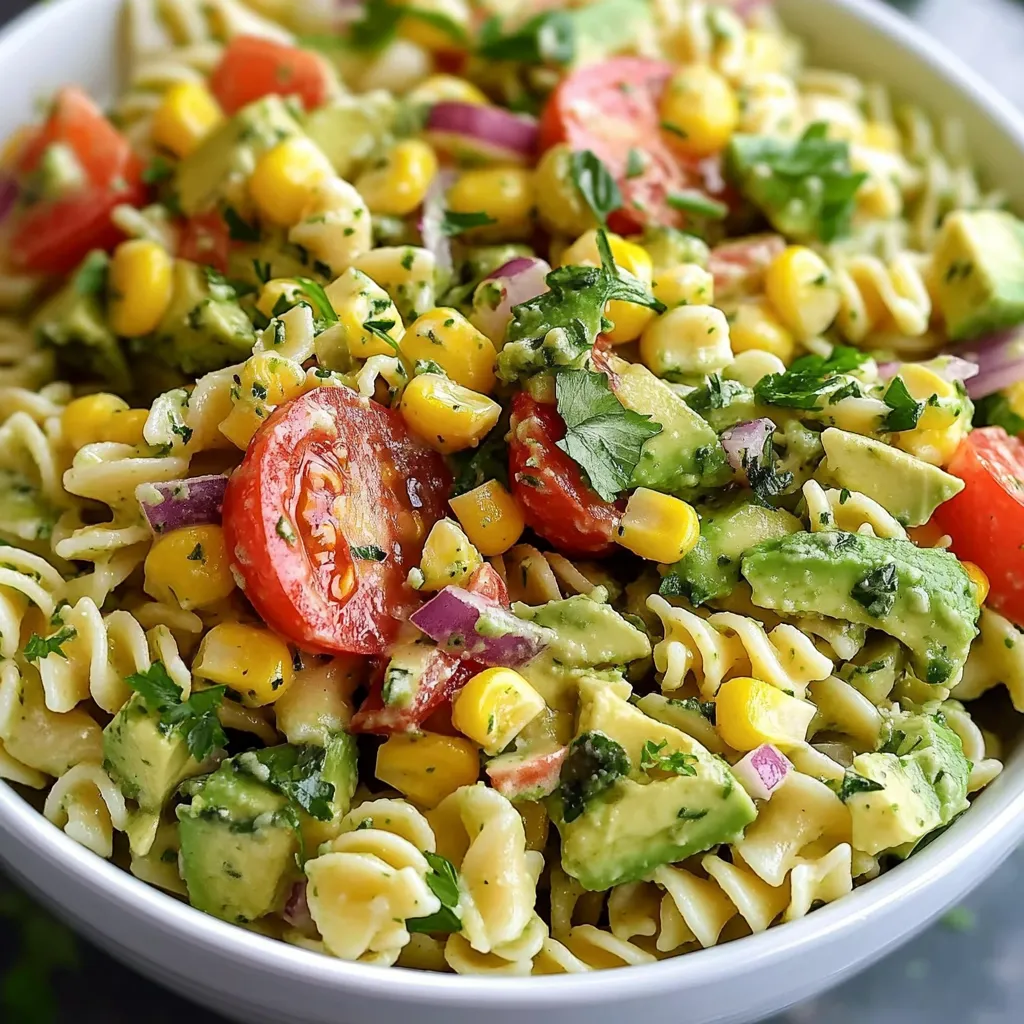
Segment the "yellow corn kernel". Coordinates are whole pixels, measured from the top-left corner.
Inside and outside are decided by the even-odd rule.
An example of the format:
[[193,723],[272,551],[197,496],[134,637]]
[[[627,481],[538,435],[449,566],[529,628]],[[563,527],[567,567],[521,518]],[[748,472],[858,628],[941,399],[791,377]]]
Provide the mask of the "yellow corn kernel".
[[300,364],[270,352],[259,352],[250,357],[243,366],[239,375],[238,396],[230,412],[219,427],[221,433],[240,449],[246,448],[253,435],[275,407],[305,392],[306,375]]
[[[349,355],[355,358],[368,358],[375,355],[395,355],[397,346],[405,335],[402,320],[388,293],[363,271],[350,267],[324,290],[339,318],[338,325]],[[393,325],[387,328],[380,327],[396,344],[392,345],[362,326],[368,322]]]
[[959,420],[944,429],[917,429],[895,434],[893,438],[893,445],[923,461],[941,468],[948,466],[969,429],[969,421]]
[[139,446],[143,441],[143,428],[150,412],[144,409],[131,409],[124,400],[114,394],[98,393],[72,400],[64,409],[61,418],[62,431],[65,440],[74,451],[87,444],[99,442],[113,442]]
[[956,420],[962,408],[962,403],[958,401],[960,396],[955,385],[924,365],[909,363],[901,366],[899,374],[911,396],[925,404],[917,425],[918,430],[940,430],[950,427]]
[[408,426],[437,451],[446,454],[476,446],[497,422],[502,406],[487,397],[464,387],[439,374],[427,373],[415,377],[406,388],[402,397],[400,410]]
[[494,368],[496,353],[493,343],[454,308],[436,308],[419,316],[405,333],[400,346],[402,352],[411,363],[419,361],[432,361],[438,364],[453,381],[462,386],[483,394],[489,394],[495,386]]
[[109,315],[110,326],[115,333],[124,337],[141,337],[155,330],[169,307],[173,291],[173,260],[163,247],[156,243],[145,239],[134,239],[119,244],[110,262],[108,285],[110,294]]
[[682,305],[712,305],[714,296],[714,281],[712,275],[695,263],[683,263],[658,272],[651,288],[656,298],[670,308]]
[[1011,411],[1018,416],[1024,417],[1024,379],[1011,385],[1005,389],[1004,394],[1007,399]]
[[812,704],[789,695],[769,683],[749,677],[738,677],[723,683],[716,696],[716,721],[721,738],[731,747],[740,751],[748,751],[767,743],[786,749],[803,743],[811,720],[816,712]]
[[976,598],[976,602],[979,606],[983,605],[988,595],[990,588],[990,582],[988,576],[979,566],[972,562],[964,561],[960,564],[977,589]]
[[821,334],[831,325],[840,308],[840,294],[832,271],[819,255],[805,246],[794,245],[788,247],[773,260],[766,273],[765,287],[768,298],[780,318],[798,340],[806,340]]
[[433,149],[425,142],[415,139],[408,139],[396,144],[385,157],[382,165],[364,172],[355,182],[356,188],[373,214],[405,216],[420,206],[438,169],[438,161]]
[[482,564],[482,557],[456,522],[449,519],[441,519],[433,526],[424,543],[419,567],[420,581],[417,589],[428,592],[437,591],[448,585],[462,586],[476,568]]
[[749,351],[760,351],[769,353],[788,365],[796,355],[796,344],[792,334],[780,320],[771,305],[762,298],[739,304],[730,320],[730,338],[733,352],[737,354]]
[[[595,220],[573,179],[572,166],[573,151],[566,143],[560,143],[545,151],[537,165],[535,177],[537,212],[541,225],[554,236],[561,235],[576,237],[594,226]],[[556,259],[552,253],[552,263],[562,262],[560,257]]]
[[720,372],[733,361],[728,320],[721,310],[710,305],[677,306],[653,319],[642,333],[639,348],[641,361],[656,375],[671,380],[698,380],[709,374]]
[[413,104],[431,105],[442,102],[458,102],[479,105],[489,105],[489,100],[477,87],[467,80],[448,74],[435,74],[426,79],[407,94],[405,99]]
[[248,707],[259,707],[273,704],[286,692],[294,677],[291,653],[286,643],[266,628],[237,622],[223,622],[213,627],[203,639],[192,668],[196,676],[218,684],[223,684],[239,694],[242,703]]
[[[655,315],[653,310],[636,304],[614,299],[606,305],[604,315],[614,323],[614,328],[606,334],[612,344],[616,345],[637,339]],[[607,237],[615,265],[645,284],[650,285],[652,281],[653,269],[651,258],[642,247],[610,232]],[[590,230],[581,235],[561,256],[561,265],[601,266],[601,259],[597,244],[597,230]]]
[[459,49],[460,36],[463,42],[472,32],[472,16],[469,0],[417,0],[416,6],[409,5],[408,12],[399,22],[399,35],[429,51],[442,52]]
[[202,82],[182,82],[168,89],[154,115],[152,123],[152,135],[155,143],[180,158],[186,157],[223,121],[224,116],[215,98]]
[[700,536],[700,523],[696,512],[688,503],[672,496],[641,487],[629,497],[625,511],[617,530],[616,542],[641,558],[665,564],[674,563],[690,552],[696,545]]
[[304,136],[297,136],[285,140],[265,153],[258,161],[249,182],[249,192],[262,218],[275,225],[288,228],[299,222],[318,185],[334,175],[333,168],[328,159],[312,140]]
[[869,121],[864,126],[860,142],[867,147],[896,153],[900,152],[902,147],[899,132],[896,126],[890,122]]
[[273,317],[278,302],[283,298],[291,305],[296,304],[302,296],[302,289],[295,281],[287,278],[275,278],[263,285],[255,307],[267,318]]
[[526,725],[539,715],[546,706],[544,699],[520,674],[509,668],[496,667],[487,669],[472,677],[453,699],[452,722],[457,730],[480,745],[487,754],[496,755],[510,743]]
[[473,229],[462,236],[468,239],[512,240],[529,238],[533,231],[533,217],[536,191],[533,172],[522,168],[499,167],[465,170],[447,193],[447,205],[450,210],[457,213],[484,213],[495,222],[491,225]]
[[179,528],[156,538],[145,560],[144,571],[144,589],[152,598],[187,610],[206,607],[224,599],[234,591],[235,583],[229,567],[229,559],[222,528],[216,524]]
[[427,808],[435,807],[447,796],[463,786],[475,784],[479,776],[480,768],[477,746],[467,739],[427,732],[417,734],[394,734],[378,749],[375,772],[377,779],[397,790],[413,802]]
[[718,152],[728,143],[738,125],[740,112],[737,96],[727,80],[721,75],[707,66],[695,64],[680,70],[670,79],[662,95],[660,110],[661,123],[674,149],[688,156],[703,157]]
[[459,520],[471,542],[486,557],[498,556],[511,548],[519,539],[525,527],[525,521],[521,510],[511,494],[497,480],[490,480],[474,489],[450,499],[449,504]]

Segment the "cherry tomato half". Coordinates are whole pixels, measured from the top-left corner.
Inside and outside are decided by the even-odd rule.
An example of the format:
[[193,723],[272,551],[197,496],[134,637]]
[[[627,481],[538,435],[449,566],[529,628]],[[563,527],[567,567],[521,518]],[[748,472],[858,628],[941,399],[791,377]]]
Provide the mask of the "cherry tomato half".
[[228,227],[219,211],[213,210],[188,219],[185,223],[178,246],[180,258],[203,265],[210,266],[222,273],[227,273],[231,241]]

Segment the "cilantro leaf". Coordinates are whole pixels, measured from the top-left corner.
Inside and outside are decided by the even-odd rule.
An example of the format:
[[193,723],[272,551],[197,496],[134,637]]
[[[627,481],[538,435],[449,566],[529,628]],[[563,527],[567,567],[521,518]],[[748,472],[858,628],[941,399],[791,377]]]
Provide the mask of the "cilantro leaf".
[[404,14],[403,9],[384,0],[368,0],[362,6],[362,17],[351,25],[348,39],[352,47],[358,50],[378,50],[390,42],[397,32],[398,24]]
[[223,212],[224,219],[228,227],[230,239],[238,241],[247,242],[258,242],[260,238],[260,232],[258,226],[251,224],[243,219],[233,207],[227,206]]
[[76,294],[85,296],[102,294],[106,289],[110,259],[105,253],[95,249],[87,255],[74,275],[73,288]]
[[353,558],[379,562],[386,560],[387,554],[383,549],[375,545],[368,545],[364,546],[354,546],[350,547],[350,552]]
[[151,185],[157,185],[173,177],[175,170],[174,165],[162,156],[155,156],[141,172],[141,178],[144,183]]
[[883,790],[884,786],[873,780],[863,776],[847,768],[843,778],[842,783],[838,785],[837,794],[844,803],[851,797],[859,793],[865,793]]
[[793,481],[793,473],[788,471],[778,472],[772,436],[769,434],[765,439],[762,451],[754,455],[748,451],[743,454],[743,465],[749,486],[761,504],[766,506],[770,504],[769,499],[784,493]]
[[976,427],[991,426],[1001,426],[1010,436],[1018,436],[1024,433],[1024,418],[1013,411],[1006,396],[1000,393],[995,393],[976,400],[972,424]]
[[509,429],[507,416],[503,416],[477,447],[456,453],[451,457],[456,473],[455,479],[452,487],[451,496],[458,496],[491,480],[496,480],[507,488],[508,482],[508,457],[507,444],[505,439]]
[[901,377],[895,376],[883,396],[883,400],[890,410],[884,421],[884,428],[889,431],[896,432],[911,430],[916,427],[924,408],[924,403],[913,398]]
[[496,16],[489,18],[483,25],[480,32],[477,51],[480,57],[490,60],[514,61],[532,65],[549,64],[564,66],[572,63],[576,52],[575,25],[570,15],[563,11],[551,10],[534,16],[510,33],[503,33],[501,19]]
[[797,359],[790,365],[789,369],[800,373],[811,372],[822,374],[843,374],[853,372],[865,363],[871,358],[864,352],[851,346],[835,345],[828,357],[812,354],[804,355]]
[[889,614],[893,609],[898,588],[898,577],[896,564],[889,562],[871,571],[855,584],[851,591],[851,597],[863,606],[872,617],[881,618]]
[[300,286],[304,298],[308,300],[317,318],[329,324],[338,323],[338,317],[322,285],[315,280],[305,277],[297,277],[293,280]]
[[669,698],[668,703],[673,706],[678,706],[690,711],[693,711],[699,714],[712,724],[715,724],[716,718],[716,705],[714,701],[707,702],[694,698]]
[[583,199],[601,226],[606,227],[608,215],[621,207],[623,203],[622,195],[614,178],[599,157],[590,150],[572,152],[570,163],[570,171],[572,179]]
[[605,374],[584,370],[567,369],[559,372],[555,380],[557,408],[567,427],[566,436],[556,444],[585,471],[593,489],[605,500],[612,501],[628,484],[639,459],[641,450],[647,439],[661,431],[662,427],[650,418],[625,408],[611,390]]
[[457,870],[452,863],[441,855],[425,851],[424,856],[430,865],[431,871],[426,878],[427,884],[442,905],[439,911],[421,918],[407,919],[406,928],[409,932],[438,933],[448,933],[461,931],[462,923],[457,911],[460,896]]
[[372,335],[391,347],[397,355],[399,352],[399,348],[398,344],[395,340],[388,332],[395,327],[395,320],[370,320],[362,323],[362,328]]
[[[334,815],[333,801],[335,792],[335,786],[322,777],[325,760],[325,749],[317,746],[284,745],[248,752],[235,759],[239,767],[249,772],[299,806],[317,820],[330,821]],[[255,769],[252,760],[257,761],[263,770]]]
[[674,773],[678,775],[696,776],[696,769],[693,765],[697,760],[696,755],[680,751],[676,751],[663,754],[662,752],[667,745],[667,741],[656,742],[649,740],[644,743],[641,753],[640,768],[645,771],[658,770]]
[[868,360],[865,354],[847,346],[836,346],[829,357],[810,355],[799,358],[783,373],[771,374],[758,381],[754,388],[755,396],[760,403],[809,410],[820,409],[819,399],[828,396],[829,402],[860,392],[855,380],[844,384],[836,379],[839,375],[851,372]]
[[622,746],[600,731],[590,731],[581,734],[573,740],[560,770],[559,791],[562,801],[562,814],[565,822],[573,822],[585,812],[587,804],[613,786],[618,779],[629,773],[630,763],[628,755]]
[[467,212],[458,212],[444,209],[440,227],[441,232],[448,237],[453,237],[473,228],[487,226],[497,222],[483,211]]
[[51,636],[44,638],[34,633],[29,638],[23,650],[23,655],[27,661],[34,662],[55,654],[67,660],[67,655],[62,649],[63,644],[77,637],[77,631],[74,627],[66,626]]

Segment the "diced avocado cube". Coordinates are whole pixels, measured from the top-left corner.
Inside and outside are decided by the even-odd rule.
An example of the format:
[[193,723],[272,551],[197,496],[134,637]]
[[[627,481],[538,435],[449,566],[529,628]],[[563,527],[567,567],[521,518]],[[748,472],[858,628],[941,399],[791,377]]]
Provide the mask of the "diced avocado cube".
[[964,340],[1024,322],[1024,222],[1008,212],[993,210],[959,210],[948,215],[943,222],[934,250],[933,263],[939,306],[945,320],[947,335],[954,341]]
[[909,648],[913,666],[922,682],[951,685],[959,679],[977,628],[978,611],[976,588],[955,556],[941,549],[920,548],[908,541],[832,531],[816,533],[799,533],[759,544],[742,557],[741,572],[752,587],[754,604],[787,614],[814,613],[870,626],[895,637]]
[[174,188],[180,208],[185,215],[190,216],[212,208],[232,184],[249,179],[259,157],[283,140],[302,133],[294,106],[277,95],[269,95],[245,107],[203,141],[200,146],[180,163],[177,169]]
[[701,522],[699,542],[683,559],[674,564],[662,582],[660,593],[672,596],[682,596],[695,606],[730,594],[739,582],[741,558],[746,551],[763,541],[788,535],[800,531],[803,526],[796,517],[781,509],[766,508],[741,497],[724,504],[713,505],[697,508]]
[[928,522],[937,507],[958,494],[964,487],[964,482],[939,468],[874,439],[830,426],[820,436],[827,456],[817,471],[821,481],[835,486],[862,493],[877,502],[905,526],[917,526]]
[[704,268],[708,266],[710,255],[710,250],[706,242],[697,236],[686,233],[672,227],[647,225],[643,234],[641,244],[650,257],[655,272],[673,268],[682,263],[695,263]]
[[597,1],[568,11],[574,27],[575,53],[572,66],[579,67],[594,63],[620,53],[635,53],[638,45],[653,28],[652,7],[644,0],[596,0]]
[[358,749],[356,736],[343,732],[331,733],[326,743],[324,760],[321,775],[323,780],[333,785],[334,791],[331,801],[331,816],[329,820],[322,821],[304,812],[300,814],[301,829],[306,849],[312,853],[323,843],[335,837],[339,833],[341,819],[350,809],[358,781]]
[[[612,780],[598,781],[579,815],[566,821],[564,793],[566,770],[563,766],[563,788],[551,800],[552,814],[561,835],[562,868],[588,890],[597,891],[645,878],[659,865],[676,862],[714,846],[735,841],[756,817],[756,808],[723,759],[714,756],[692,737],[643,713],[607,687],[596,683],[586,688],[576,737],[598,735],[618,745],[628,759],[628,773]],[[649,766],[651,755],[679,768]]]
[[309,113],[303,125],[306,134],[315,142],[328,158],[340,177],[351,180],[354,172],[375,154],[394,127],[399,110],[398,100],[386,90],[374,90],[365,94],[341,96]]

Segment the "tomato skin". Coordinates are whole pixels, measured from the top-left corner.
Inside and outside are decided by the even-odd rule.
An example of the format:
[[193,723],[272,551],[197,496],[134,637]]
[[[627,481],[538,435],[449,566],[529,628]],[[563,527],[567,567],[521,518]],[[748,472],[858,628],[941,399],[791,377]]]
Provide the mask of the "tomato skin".
[[765,274],[770,264],[786,247],[786,240],[778,234],[760,234],[728,241],[711,250],[708,269],[713,276],[716,295],[743,296],[756,294],[762,290]]
[[254,36],[239,36],[232,40],[210,78],[210,89],[226,113],[232,115],[248,104],[272,94],[298,97],[306,110],[316,109],[326,101],[330,87],[330,75],[322,59],[312,52]]
[[473,572],[466,584],[465,589],[495,602],[506,608],[511,608],[511,603],[506,585],[496,570],[488,563],[484,563]]
[[178,248],[180,257],[202,265],[211,266],[222,273],[227,273],[231,240],[228,227],[218,210],[213,210],[188,219],[185,224],[181,234]]
[[527,524],[559,550],[567,554],[604,555],[615,551],[614,537],[622,512],[614,505],[603,500],[589,488],[578,465],[555,444],[565,436],[565,425],[553,407],[540,404],[523,391],[513,397],[510,425],[509,472],[511,491],[523,511]]
[[485,769],[494,789],[511,800],[519,798],[539,799],[553,793],[559,784],[561,767],[568,753],[568,746],[561,746],[547,753],[535,755],[509,767],[495,766],[495,762],[490,762]]
[[[380,655],[421,599],[406,583],[407,571],[418,561],[423,541],[433,524],[444,517],[451,476],[440,456],[410,436],[400,414],[343,388],[321,387],[280,406],[253,437],[242,463],[228,481],[223,506],[223,526],[233,566],[252,605],[270,627],[305,651]],[[379,547],[387,555],[383,561],[351,556],[350,545]]]
[[991,585],[987,603],[1018,625],[1024,625],[1024,485],[1024,443],[997,426],[973,430],[961,443],[947,470],[965,482],[965,489],[936,509],[932,521],[953,538],[952,551],[962,560],[974,562],[986,573]]

